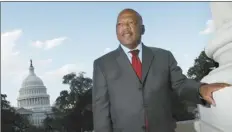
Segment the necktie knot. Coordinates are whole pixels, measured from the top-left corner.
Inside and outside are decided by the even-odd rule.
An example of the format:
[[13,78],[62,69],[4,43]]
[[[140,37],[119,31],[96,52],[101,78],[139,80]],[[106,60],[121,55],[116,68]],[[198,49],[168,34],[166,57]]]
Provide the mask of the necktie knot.
[[138,56],[139,52],[139,50],[133,50],[129,52],[134,56]]

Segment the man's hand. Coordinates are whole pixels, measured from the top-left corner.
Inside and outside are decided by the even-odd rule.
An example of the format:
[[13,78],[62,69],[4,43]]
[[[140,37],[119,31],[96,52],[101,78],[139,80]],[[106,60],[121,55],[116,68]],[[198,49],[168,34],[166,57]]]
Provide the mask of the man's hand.
[[213,83],[211,84],[206,84],[201,86],[199,91],[200,93],[200,94],[204,100],[213,105],[216,105],[214,100],[212,96],[212,93],[226,87],[232,86],[230,84],[222,83]]

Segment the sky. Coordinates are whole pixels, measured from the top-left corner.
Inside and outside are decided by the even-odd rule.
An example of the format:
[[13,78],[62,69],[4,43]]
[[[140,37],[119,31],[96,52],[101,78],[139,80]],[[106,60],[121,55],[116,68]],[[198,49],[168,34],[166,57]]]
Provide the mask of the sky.
[[139,12],[143,18],[144,23],[146,30],[142,40],[145,45],[162,48],[171,51],[178,62],[178,65],[182,68],[185,75],[189,67],[193,66],[194,60],[200,53],[204,49],[205,45],[209,42],[210,36],[214,30],[209,4],[208,2],[19,2],[10,2],[6,3],[2,2],[1,5],[1,93],[7,94],[7,98],[13,106],[17,106],[17,99],[22,82],[28,74],[29,62],[32,58],[36,75],[42,79],[47,89],[52,104],[59,95],[60,91],[69,89],[68,85],[62,84],[62,77],[70,72],[74,72],[78,73],[82,71],[86,72],[86,77],[92,77],[93,65],[93,61],[97,58],[111,51],[118,47],[119,43],[116,37],[116,33],[115,26],[118,13],[125,8],[132,8]]

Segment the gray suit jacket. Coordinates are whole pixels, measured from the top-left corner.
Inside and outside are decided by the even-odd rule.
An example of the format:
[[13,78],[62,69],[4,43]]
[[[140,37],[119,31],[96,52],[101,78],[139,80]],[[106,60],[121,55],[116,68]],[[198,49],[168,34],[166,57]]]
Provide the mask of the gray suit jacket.
[[175,124],[172,117],[171,102],[171,92],[175,92],[183,99],[198,103],[202,103],[201,98],[200,100],[198,90],[201,84],[192,80],[186,78],[182,73],[181,68],[177,66],[177,62],[171,52],[158,48],[148,47],[142,44],[142,80],[139,80],[134,70],[125,53],[121,47],[99,58],[94,61],[93,86],[93,91],[92,96],[93,106],[94,128],[95,132],[145,132],[145,121],[144,114],[147,114],[149,125],[148,132],[174,132]]

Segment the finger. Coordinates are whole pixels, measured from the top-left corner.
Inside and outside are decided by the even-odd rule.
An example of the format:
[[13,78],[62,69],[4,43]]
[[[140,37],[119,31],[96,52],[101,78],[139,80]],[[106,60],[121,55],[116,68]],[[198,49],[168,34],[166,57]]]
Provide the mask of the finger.
[[224,86],[227,87],[231,86],[231,84],[224,83]]
[[216,104],[213,98],[209,96],[208,96],[204,98],[206,99],[205,100],[210,104],[214,105],[215,107]]
[[216,91],[220,90],[221,89],[225,87],[221,86],[216,86],[218,87],[213,87],[209,89],[211,94]]
[[225,83],[219,83],[217,84],[221,87],[226,87],[231,86],[231,84]]
[[231,86],[230,84],[224,83],[220,83],[216,84],[218,86],[215,86],[212,90],[212,92],[219,90],[223,88]]

